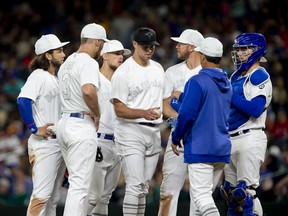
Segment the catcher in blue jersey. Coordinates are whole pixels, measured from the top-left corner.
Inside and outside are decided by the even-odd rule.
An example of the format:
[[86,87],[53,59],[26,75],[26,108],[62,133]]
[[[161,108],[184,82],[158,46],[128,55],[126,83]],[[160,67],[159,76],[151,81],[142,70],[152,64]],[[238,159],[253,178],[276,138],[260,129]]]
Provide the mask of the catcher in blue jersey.
[[231,157],[231,163],[227,164],[224,170],[225,176],[225,180],[223,185],[220,190],[222,195],[228,204],[228,216],[262,216],[263,212],[260,201],[257,197],[256,189],[259,185],[259,169],[264,160],[267,143],[267,138],[264,131],[267,112],[267,108],[271,102],[272,94],[272,86],[269,74],[264,67],[260,67],[260,62],[266,62],[264,55],[266,51],[266,40],[264,36],[258,33],[243,33],[236,37],[233,45],[232,58],[236,70],[231,77],[231,82],[233,89],[233,93],[231,105],[231,109],[229,119],[229,132],[232,144]]

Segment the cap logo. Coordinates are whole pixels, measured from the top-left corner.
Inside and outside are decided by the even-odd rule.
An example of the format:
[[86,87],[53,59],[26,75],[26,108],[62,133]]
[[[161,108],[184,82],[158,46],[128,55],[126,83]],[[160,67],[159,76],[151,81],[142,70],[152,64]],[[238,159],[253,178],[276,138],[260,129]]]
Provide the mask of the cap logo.
[[153,33],[152,32],[148,32],[144,34],[148,37],[149,37],[150,40],[153,36]]

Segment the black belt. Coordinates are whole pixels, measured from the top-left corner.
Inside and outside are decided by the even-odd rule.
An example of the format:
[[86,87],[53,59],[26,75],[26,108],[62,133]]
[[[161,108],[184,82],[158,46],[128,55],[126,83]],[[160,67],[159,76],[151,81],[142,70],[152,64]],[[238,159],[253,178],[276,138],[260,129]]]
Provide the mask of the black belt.
[[147,126],[152,127],[157,127],[160,125],[158,124],[146,122],[138,122],[138,124]]
[[97,137],[102,139],[113,140],[114,140],[114,136],[115,135],[111,134],[97,133]]
[[85,115],[85,113],[80,112],[78,113],[70,113],[70,117],[74,117],[84,119]]
[[248,129],[242,130],[232,134],[230,134],[230,137],[234,137],[244,134],[248,133],[252,130],[260,130],[264,131],[264,128],[251,128],[253,129]]

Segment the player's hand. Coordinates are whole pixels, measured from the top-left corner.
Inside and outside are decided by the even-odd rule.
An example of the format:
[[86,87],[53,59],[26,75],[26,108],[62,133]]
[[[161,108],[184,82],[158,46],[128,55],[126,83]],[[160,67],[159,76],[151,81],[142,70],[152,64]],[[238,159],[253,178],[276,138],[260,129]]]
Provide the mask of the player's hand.
[[176,145],[172,143],[171,146],[174,153],[178,156],[179,156],[180,152],[178,151],[178,147],[181,148],[182,148],[182,145],[181,144],[177,145]]
[[53,135],[55,135],[54,131],[50,128],[48,127],[55,125],[52,123],[48,123],[43,126],[41,127],[38,127],[38,130],[36,134],[34,135],[39,136],[40,136],[44,138],[45,139],[49,139],[47,138]]
[[100,122],[100,116],[96,116],[95,114],[91,112],[87,113],[85,112],[86,115],[90,115],[94,122],[96,129],[96,131],[98,131]]
[[159,107],[153,107],[155,108],[151,108],[147,110],[144,110],[144,115],[143,117],[147,120],[155,120],[161,117],[161,112],[159,113],[155,110],[159,110],[161,108]]

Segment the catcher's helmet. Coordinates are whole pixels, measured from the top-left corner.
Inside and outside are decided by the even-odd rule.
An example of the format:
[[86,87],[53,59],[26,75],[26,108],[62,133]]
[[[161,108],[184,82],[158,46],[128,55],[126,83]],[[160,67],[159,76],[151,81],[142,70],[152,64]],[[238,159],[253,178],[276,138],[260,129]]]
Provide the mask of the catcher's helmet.
[[[232,59],[236,70],[243,71],[244,71],[250,68],[256,61],[260,60],[260,62],[266,62],[266,60],[263,56],[265,55],[266,51],[266,40],[264,36],[262,34],[258,33],[244,33],[237,36],[234,41],[232,54]],[[252,49],[252,53],[251,54],[248,58],[247,60],[243,61],[240,60],[237,54],[237,50],[242,47],[246,47]]]

